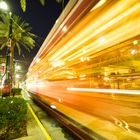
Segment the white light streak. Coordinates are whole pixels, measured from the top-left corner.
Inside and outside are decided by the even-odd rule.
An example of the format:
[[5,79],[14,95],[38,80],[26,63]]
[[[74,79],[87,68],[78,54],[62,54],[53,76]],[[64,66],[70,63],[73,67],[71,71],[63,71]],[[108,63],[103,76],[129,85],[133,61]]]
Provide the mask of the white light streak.
[[106,39],[102,37],[98,39],[99,43],[103,43],[101,44],[105,43],[106,40],[104,40]]
[[82,49],[84,54],[86,54],[87,50],[84,48]]
[[107,0],[100,0],[91,10],[91,12],[97,8],[98,8],[103,5],[106,1]]
[[84,57],[81,57],[80,59],[83,63],[84,61]]
[[90,57],[86,57],[87,61],[90,61]]
[[37,64],[40,60],[40,58],[37,58],[36,61]]
[[54,61],[51,63],[53,67],[57,67],[62,66],[65,64],[64,61],[60,60],[56,60],[58,61]]
[[56,109],[56,106],[55,105],[51,105],[49,106],[53,109]]
[[82,78],[87,76],[86,75],[81,75],[78,77]]
[[63,32],[66,32],[67,31],[67,27],[65,25],[62,29]]
[[136,95],[140,95],[140,90],[132,90],[118,89],[103,89],[89,88],[67,88],[67,90],[72,91],[76,91],[80,92],[78,91],[83,92],[95,92],[106,93],[111,94],[109,93],[113,94],[111,93],[116,94],[125,94]]

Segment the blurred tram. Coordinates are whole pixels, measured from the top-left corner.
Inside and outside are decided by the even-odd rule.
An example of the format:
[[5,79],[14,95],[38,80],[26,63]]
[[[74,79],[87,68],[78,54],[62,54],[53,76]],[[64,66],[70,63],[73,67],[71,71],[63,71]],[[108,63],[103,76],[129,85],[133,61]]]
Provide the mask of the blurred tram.
[[92,139],[127,140],[140,140],[140,1],[138,0],[70,0],[66,7],[54,25],[31,64],[28,70],[26,84],[27,82],[27,88],[30,93],[49,106],[76,122],[76,127],[84,133],[88,134]]

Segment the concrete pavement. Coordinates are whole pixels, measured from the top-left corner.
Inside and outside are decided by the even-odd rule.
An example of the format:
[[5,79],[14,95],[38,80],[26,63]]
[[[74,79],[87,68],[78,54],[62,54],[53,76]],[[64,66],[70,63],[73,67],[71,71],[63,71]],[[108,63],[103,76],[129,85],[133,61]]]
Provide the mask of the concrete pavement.
[[[28,105],[28,114],[27,129],[27,135],[29,136],[21,137],[14,140],[52,140],[51,138],[44,127],[43,126],[37,117],[29,104]],[[30,99],[26,97],[27,98],[23,97],[25,100],[30,100]]]

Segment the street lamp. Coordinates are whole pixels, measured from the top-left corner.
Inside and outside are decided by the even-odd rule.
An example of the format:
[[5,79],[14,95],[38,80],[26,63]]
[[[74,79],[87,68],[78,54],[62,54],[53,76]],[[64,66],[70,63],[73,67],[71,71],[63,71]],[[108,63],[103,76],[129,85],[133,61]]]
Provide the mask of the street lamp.
[[0,1],[0,9],[5,10],[3,11],[8,11],[8,6],[6,2],[4,1]]
[[10,60],[8,61],[10,62],[8,66],[6,67],[10,69],[6,72],[8,72],[10,71],[10,73],[7,80],[10,82],[10,87],[12,90],[13,84],[14,70],[14,64],[13,60],[14,56],[14,48],[12,46],[12,12],[9,13],[10,17],[9,32],[7,46],[8,46],[7,51],[8,54],[7,55]]

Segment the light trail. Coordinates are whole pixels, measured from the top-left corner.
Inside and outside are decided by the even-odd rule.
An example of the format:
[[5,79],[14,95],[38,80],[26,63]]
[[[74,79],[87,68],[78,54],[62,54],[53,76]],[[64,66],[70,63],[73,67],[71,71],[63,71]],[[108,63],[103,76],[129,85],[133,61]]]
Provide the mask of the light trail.
[[67,90],[72,91],[88,92],[98,92],[111,94],[109,93],[113,94],[111,93],[116,94],[125,94],[136,95],[140,95],[140,90],[132,90],[118,89],[103,89],[89,88],[67,88]]

